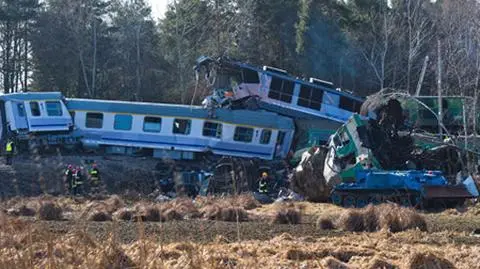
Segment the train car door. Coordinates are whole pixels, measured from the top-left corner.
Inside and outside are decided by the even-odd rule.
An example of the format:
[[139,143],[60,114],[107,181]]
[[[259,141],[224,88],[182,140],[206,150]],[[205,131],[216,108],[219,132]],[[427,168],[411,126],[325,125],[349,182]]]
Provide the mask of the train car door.
[[[14,116],[15,122],[15,126],[17,130],[28,130],[28,122],[25,109],[24,102],[12,102],[12,111]],[[13,128],[13,127],[14,126],[10,127]]]

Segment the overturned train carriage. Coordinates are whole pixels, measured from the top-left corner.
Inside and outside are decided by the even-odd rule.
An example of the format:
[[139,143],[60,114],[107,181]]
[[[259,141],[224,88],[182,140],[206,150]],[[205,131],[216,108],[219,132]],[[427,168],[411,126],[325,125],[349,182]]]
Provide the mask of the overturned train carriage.
[[192,106],[130,102],[78,99],[64,99],[60,93],[20,93],[0,96],[1,108],[1,140],[3,144],[8,139],[16,139],[20,144],[37,145],[56,145],[77,144],[88,150],[97,150],[108,153],[132,154],[140,150],[146,151],[156,158],[194,159],[196,154],[211,153],[215,155],[222,155],[238,157],[251,157],[268,160],[285,157],[289,151],[294,133],[294,125],[291,119],[270,112],[241,110],[218,109],[214,111]]

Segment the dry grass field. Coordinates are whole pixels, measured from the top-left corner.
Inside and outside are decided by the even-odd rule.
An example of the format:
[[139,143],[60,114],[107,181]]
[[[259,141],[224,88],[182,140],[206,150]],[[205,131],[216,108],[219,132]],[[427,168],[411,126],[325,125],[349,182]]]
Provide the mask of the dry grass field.
[[195,200],[179,199],[164,203],[141,200],[132,201],[113,196],[97,199],[59,197],[15,198],[1,203],[0,224],[0,268],[204,268],[410,268],[442,269],[447,268],[480,268],[480,239],[470,233],[480,227],[480,209],[476,206],[448,210],[440,213],[422,213],[392,205],[385,205],[358,210],[341,208],[328,204],[315,204],[306,202],[275,204],[260,206],[249,194],[236,197],[221,198],[203,197]]

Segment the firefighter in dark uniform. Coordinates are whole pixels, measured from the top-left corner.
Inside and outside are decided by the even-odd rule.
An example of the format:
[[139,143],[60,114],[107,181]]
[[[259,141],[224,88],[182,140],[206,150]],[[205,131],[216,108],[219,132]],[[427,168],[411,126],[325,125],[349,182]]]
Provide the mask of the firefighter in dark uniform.
[[263,194],[268,195],[268,174],[267,172],[263,172],[261,178],[259,180],[259,186],[258,190],[260,194]]
[[73,166],[70,164],[69,164],[66,169],[64,175],[66,185],[67,189],[67,192],[72,195],[74,175]]
[[96,163],[93,163],[92,168],[89,172],[90,180],[89,179],[90,187],[92,192],[99,192],[100,184],[100,174],[98,169]]
[[12,165],[12,161],[14,153],[14,145],[13,141],[9,139],[6,144],[5,148],[6,158],[6,165]]
[[84,184],[83,180],[83,176],[82,171],[80,167],[76,167],[73,174],[74,176],[73,190],[73,194],[76,195],[81,194],[83,191],[83,184]]

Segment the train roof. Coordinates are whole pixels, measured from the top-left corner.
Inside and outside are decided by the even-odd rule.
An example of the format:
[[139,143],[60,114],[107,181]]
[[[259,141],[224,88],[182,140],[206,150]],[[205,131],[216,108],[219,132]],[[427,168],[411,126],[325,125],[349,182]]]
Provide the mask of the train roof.
[[[68,109],[73,111],[78,110],[82,111],[103,112],[148,115],[170,117],[197,118],[208,119],[208,110],[198,106],[193,106],[172,104],[137,102],[103,100],[85,99],[79,99],[73,98],[67,100],[66,104]],[[243,125],[251,125],[265,128],[280,129],[294,129],[294,124],[292,119],[270,112],[262,111],[240,110],[222,109],[218,107],[215,111],[216,120]]]
[[15,93],[0,95],[0,100],[8,101],[17,100],[22,101],[47,100],[59,100],[63,98],[63,97],[62,93],[58,92],[26,92],[24,93]]
[[284,74],[277,72],[268,71],[256,66],[241,62],[232,60],[228,60],[222,59],[220,63],[226,67],[230,66],[233,67],[237,67],[250,69],[259,72],[265,73],[269,75],[277,77],[297,83],[320,89],[326,91],[350,98],[361,102],[365,101],[364,98],[354,95],[344,91],[339,91],[335,89],[317,84],[298,78],[296,78],[287,73],[288,74]]

